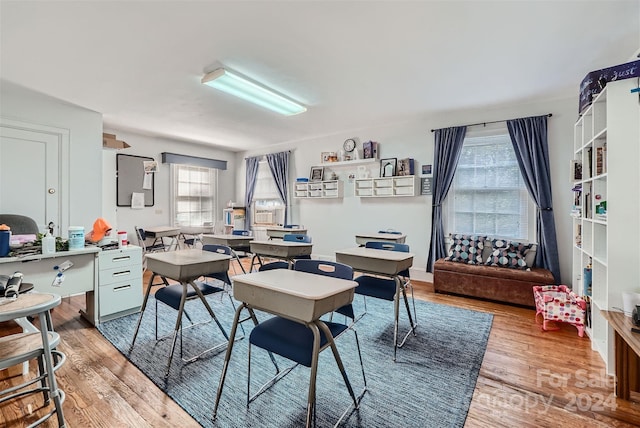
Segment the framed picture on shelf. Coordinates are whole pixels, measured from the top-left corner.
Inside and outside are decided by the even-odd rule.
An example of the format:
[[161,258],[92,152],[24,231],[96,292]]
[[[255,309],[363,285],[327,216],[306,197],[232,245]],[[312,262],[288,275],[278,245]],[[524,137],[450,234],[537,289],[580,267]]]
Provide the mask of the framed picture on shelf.
[[396,175],[397,165],[397,158],[387,158],[385,159],[381,159],[380,164],[380,177],[391,177]]
[[324,171],[324,167],[313,166],[315,167],[311,167],[310,176],[310,181],[322,181],[323,179]]

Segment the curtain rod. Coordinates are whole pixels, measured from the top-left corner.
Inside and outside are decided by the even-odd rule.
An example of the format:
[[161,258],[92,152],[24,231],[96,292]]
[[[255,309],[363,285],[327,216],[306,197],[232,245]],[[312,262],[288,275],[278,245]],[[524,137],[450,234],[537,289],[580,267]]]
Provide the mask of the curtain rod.
[[[287,152],[291,153],[293,151],[291,150],[286,150],[284,151],[272,153],[268,153],[271,154]],[[261,155],[254,156],[252,157],[266,156],[266,154]],[[251,157],[245,157],[244,160],[246,160],[250,158]]]
[[[477,123],[465,125],[463,125],[467,127],[472,126],[476,126],[481,125],[485,126],[488,124],[504,122],[506,122],[506,120],[499,120],[495,121],[492,121]],[[552,117],[552,113],[550,113],[545,116],[549,117]],[[431,129],[431,132],[435,132],[436,129]]]

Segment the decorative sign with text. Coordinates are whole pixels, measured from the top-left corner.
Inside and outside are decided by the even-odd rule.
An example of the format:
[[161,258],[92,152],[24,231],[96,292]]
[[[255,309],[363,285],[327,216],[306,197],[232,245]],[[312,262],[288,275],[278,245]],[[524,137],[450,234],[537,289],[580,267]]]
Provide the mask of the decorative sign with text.
[[432,177],[421,177],[421,195],[432,195]]

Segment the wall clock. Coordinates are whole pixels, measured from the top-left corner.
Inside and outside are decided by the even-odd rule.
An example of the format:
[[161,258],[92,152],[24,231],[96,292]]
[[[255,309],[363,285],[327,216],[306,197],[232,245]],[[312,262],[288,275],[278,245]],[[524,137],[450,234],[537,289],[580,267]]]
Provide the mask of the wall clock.
[[344,141],[343,146],[343,150],[344,148],[345,152],[353,152],[356,146],[356,140],[351,138]]

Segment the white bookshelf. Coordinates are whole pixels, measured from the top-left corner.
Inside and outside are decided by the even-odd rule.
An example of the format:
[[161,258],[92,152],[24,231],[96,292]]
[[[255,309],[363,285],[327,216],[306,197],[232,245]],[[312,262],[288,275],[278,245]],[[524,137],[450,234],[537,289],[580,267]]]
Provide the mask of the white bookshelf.
[[[616,310],[623,307],[622,293],[640,291],[640,253],[637,246],[640,241],[640,167],[640,106],[637,95],[629,91],[638,85],[635,79],[627,79],[608,83],[606,87],[594,100],[592,104],[576,122],[574,130],[574,160],[582,164],[582,178],[574,180],[574,186],[581,185],[579,216],[572,216],[574,234],[580,233],[579,237],[574,236],[572,279],[574,291],[584,295],[584,269],[590,263],[592,267],[591,308],[590,327],[586,330],[592,342],[592,348],[598,352],[605,362],[608,373],[615,373],[614,332],[602,315],[600,310]],[[598,212],[598,207],[606,200],[606,216]]]

